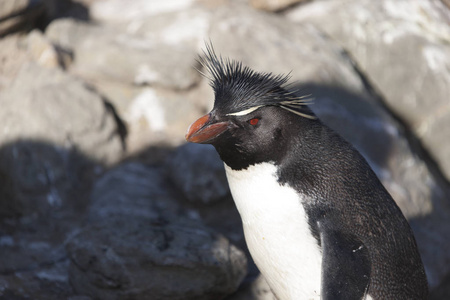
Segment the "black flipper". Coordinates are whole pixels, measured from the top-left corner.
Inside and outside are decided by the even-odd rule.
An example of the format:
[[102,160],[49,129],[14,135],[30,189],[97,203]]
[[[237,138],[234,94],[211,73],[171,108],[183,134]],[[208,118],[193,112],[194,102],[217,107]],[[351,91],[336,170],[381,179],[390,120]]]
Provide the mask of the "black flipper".
[[321,299],[326,300],[330,299],[335,300],[344,299],[342,300],[364,299],[369,285],[369,278],[371,269],[370,264],[370,257],[367,249],[361,241],[354,235],[342,233],[321,225],[321,244],[323,253],[322,270],[322,287]]

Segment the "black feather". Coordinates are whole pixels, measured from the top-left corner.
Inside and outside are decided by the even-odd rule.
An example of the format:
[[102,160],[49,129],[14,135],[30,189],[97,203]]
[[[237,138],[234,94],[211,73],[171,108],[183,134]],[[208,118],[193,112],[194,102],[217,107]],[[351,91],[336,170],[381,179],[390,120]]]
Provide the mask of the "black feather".
[[304,117],[311,118],[315,118],[310,110],[305,106],[311,102],[310,95],[296,95],[296,91],[290,90],[287,83],[290,79],[290,75],[275,75],[271,73],[261,72],[257,72],[237,61],[228,59],[224,59],[220,56],[217,56],[211,44],[207,44],[203,56],[199,58],[199,62],[208,71],[209,75],[201,73],[210,80],[210,84],[215,93],[215,99],[214,108],[225,114],[234,113],[258,106],[278,106]]

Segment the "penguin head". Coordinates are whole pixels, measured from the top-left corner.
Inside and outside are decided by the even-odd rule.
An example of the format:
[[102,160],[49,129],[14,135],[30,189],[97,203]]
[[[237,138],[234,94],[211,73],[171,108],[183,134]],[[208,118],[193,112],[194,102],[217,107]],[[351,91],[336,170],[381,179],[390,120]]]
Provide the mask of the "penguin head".
[[306,105],[310,99],[303,97],[296,96],[286,85],[290,75],[276,75],[256,72],[236,61],[222,59],[215,54],[213,48],[209,45],[200,62],[209,73],[210,84],[215,94],[214,106],[211,112],[200,118],[189,127],[186,136],[187,141],[196,143],[211,144],[215,147],[224,162],[235,169],[241,169],[256,163],[273,161],[282,154],[289,139],[289,127],[300,118],[310,120],[316,118]]

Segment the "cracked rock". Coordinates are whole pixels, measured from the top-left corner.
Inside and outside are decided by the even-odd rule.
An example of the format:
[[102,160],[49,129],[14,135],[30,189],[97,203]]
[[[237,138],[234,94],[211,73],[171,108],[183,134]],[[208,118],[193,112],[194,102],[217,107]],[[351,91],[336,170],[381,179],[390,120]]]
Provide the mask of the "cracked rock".
[[196,223],[183,218],[173,219],[163,223],[158,220],[138,217],[112,217],[86,227],[68,243],[67,248],[71,261],[70,280],[75,290],[81,294],[88,295],[96,299],[171,299],[220,299],[236,290],[246,273],[246,258],[242,252],[229,243],[227,239]]

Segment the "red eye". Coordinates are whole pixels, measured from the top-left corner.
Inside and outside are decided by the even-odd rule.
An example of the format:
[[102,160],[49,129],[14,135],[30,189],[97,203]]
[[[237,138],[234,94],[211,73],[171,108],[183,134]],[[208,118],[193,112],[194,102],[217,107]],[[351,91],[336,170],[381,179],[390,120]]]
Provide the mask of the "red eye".
[[250,125],[254,125],[253,126],[258,124],[259,120],[258,118],[254,118],[248,121]]

